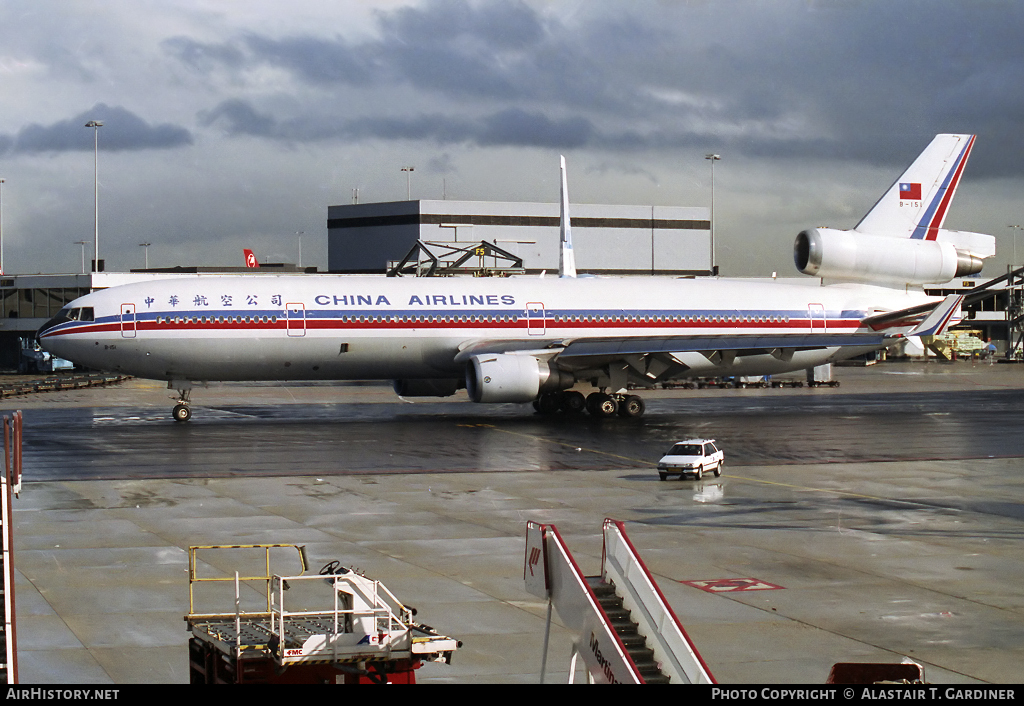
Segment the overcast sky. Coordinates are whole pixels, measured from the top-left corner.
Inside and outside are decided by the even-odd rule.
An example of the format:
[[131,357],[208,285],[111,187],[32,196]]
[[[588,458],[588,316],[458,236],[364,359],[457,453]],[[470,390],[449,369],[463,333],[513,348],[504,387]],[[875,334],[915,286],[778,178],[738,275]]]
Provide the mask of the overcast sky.
[[1014,224],[1024,224],[1024,3],[1014,0],[291,0],[8,0],[0,5],[0,166],[5,272],[76,272],[81,262],[80,240],[93,241],[93,130],[84,123],[99,119],[100,253],[114,271],[143,266],[142,242],[150,242],[150,265],[242,265],[242,247],[252,247],[263,261],[296,262],[301,231],[303,264],[326,268],[326,207],[350,202],[356,188],[361,202],[404,200],[409,165],[414,198],[510,201],[558,201],[558,154],[567,155],[572,202],[704,206],[710,203],[709,151],[722,155],[715,168],[716,236],[723,275],[794,275],[792,241],[806,226],[852,227],[937,132],[978,133],[978,140],[946,227],[995,234],[1000,251],[985,273],[998,275],[1012,257]]

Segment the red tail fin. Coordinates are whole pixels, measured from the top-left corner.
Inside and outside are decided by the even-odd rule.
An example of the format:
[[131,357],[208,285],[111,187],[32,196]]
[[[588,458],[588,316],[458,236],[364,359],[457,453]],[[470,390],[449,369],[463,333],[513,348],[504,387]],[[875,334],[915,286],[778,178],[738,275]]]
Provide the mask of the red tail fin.
[[259,268],[260,266],[252,250],[248,249],[244,249],[243,252],[244,252],[245,262],[247,268]]

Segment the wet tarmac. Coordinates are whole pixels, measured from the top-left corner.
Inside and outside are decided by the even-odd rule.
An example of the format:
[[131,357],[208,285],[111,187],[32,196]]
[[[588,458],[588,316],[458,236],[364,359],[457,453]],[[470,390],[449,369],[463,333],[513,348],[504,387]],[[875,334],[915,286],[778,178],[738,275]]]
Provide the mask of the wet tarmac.
[[[420,619],[465,642],[452,665],[427,665],[419,681],[536,682],[540,671],[544,606],[522,588],[523,537],[527,520],[556,524],[587,573],[598,571],[602,518],[620,518],[717,679],[722,683],[823,682],[833,662],[920,660],[933,682],[1018,682],[1024,657],[1024,478],[1021,473],[1024,450],[1024,366],[960,363],[887,365],[836,371],[842,388],[649,392],[647,414],[640,420],[540,417],[525,405],[473,405],[460,396],[442,401],[400,401],[383,385],[219,385],[193,391],[194,417],[187,425],[170,421],[171,393],[154,382],[134,381],[112,388],[57,392],[12,401],[25,415],[25,489],[15,504],[19,655],[23,683],[187,682],[187,637],[181,617],[188,611],[186,547],[193,544],[292,542],[307,545],[314,564],[336,559],[359,567],[420,609]],[[716,437],[727,454],[722,479],[659,482],[652,467],[672,441],[695,436]],[[776,590],[712,595],[682,581],[751,577],[782,587]],[[571,648],[568,633],[556,629],[548,669],[550,682],[565,679]]]

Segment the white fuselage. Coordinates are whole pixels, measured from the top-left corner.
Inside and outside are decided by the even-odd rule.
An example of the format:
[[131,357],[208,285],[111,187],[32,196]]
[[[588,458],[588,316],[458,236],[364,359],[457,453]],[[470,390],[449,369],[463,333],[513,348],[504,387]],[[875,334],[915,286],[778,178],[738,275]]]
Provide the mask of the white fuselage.
[[[509,350],[542,349],[556,342],[609,338],[830,333],[851,333],[862,329],[861,320],[874,313],[901,309],[932,300],[923,294],[863,285],[814,286],[736,280],[648,278],[397,278],[330,275],[228,275],[173,279],[128,285],[95,292],[73,302],[67,309],[87,319],[50,324],[39,333],[44,349],[84,366],[168,381],[461,378],[466,368],[459,351],[489,342]],[[737,356],[730,374],[768,374],[801,369],[862,353],[866,349],[841,347],[805,351],[785,360],[766,355]],[[708,374],[716,364],[697,353],[679,356],[691,375]]]

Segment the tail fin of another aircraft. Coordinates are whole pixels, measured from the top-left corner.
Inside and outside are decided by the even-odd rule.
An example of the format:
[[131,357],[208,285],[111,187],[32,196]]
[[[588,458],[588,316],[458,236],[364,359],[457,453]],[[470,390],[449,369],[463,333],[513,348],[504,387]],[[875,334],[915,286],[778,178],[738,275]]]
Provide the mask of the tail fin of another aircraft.
[[964,299],[964,295],[950,294],[916,327],[907,336],[935,336],[942,335],[951,324],[953,319],[960,313],[960,307]]
[[975,140],[975,135],[939,134],[889,189],[855,228],[857,232],[936,241]]
[[244,254],[245,262],[247,268],[259,268],[260,266],[257,260],[255,255],[251,249],[243,249]]
[[572,245],[566,170],[565,158],[561,155],[561,179],[560,202],[560,254],[559,273],[560,277],[576,278],[576,271],[574,253]]

